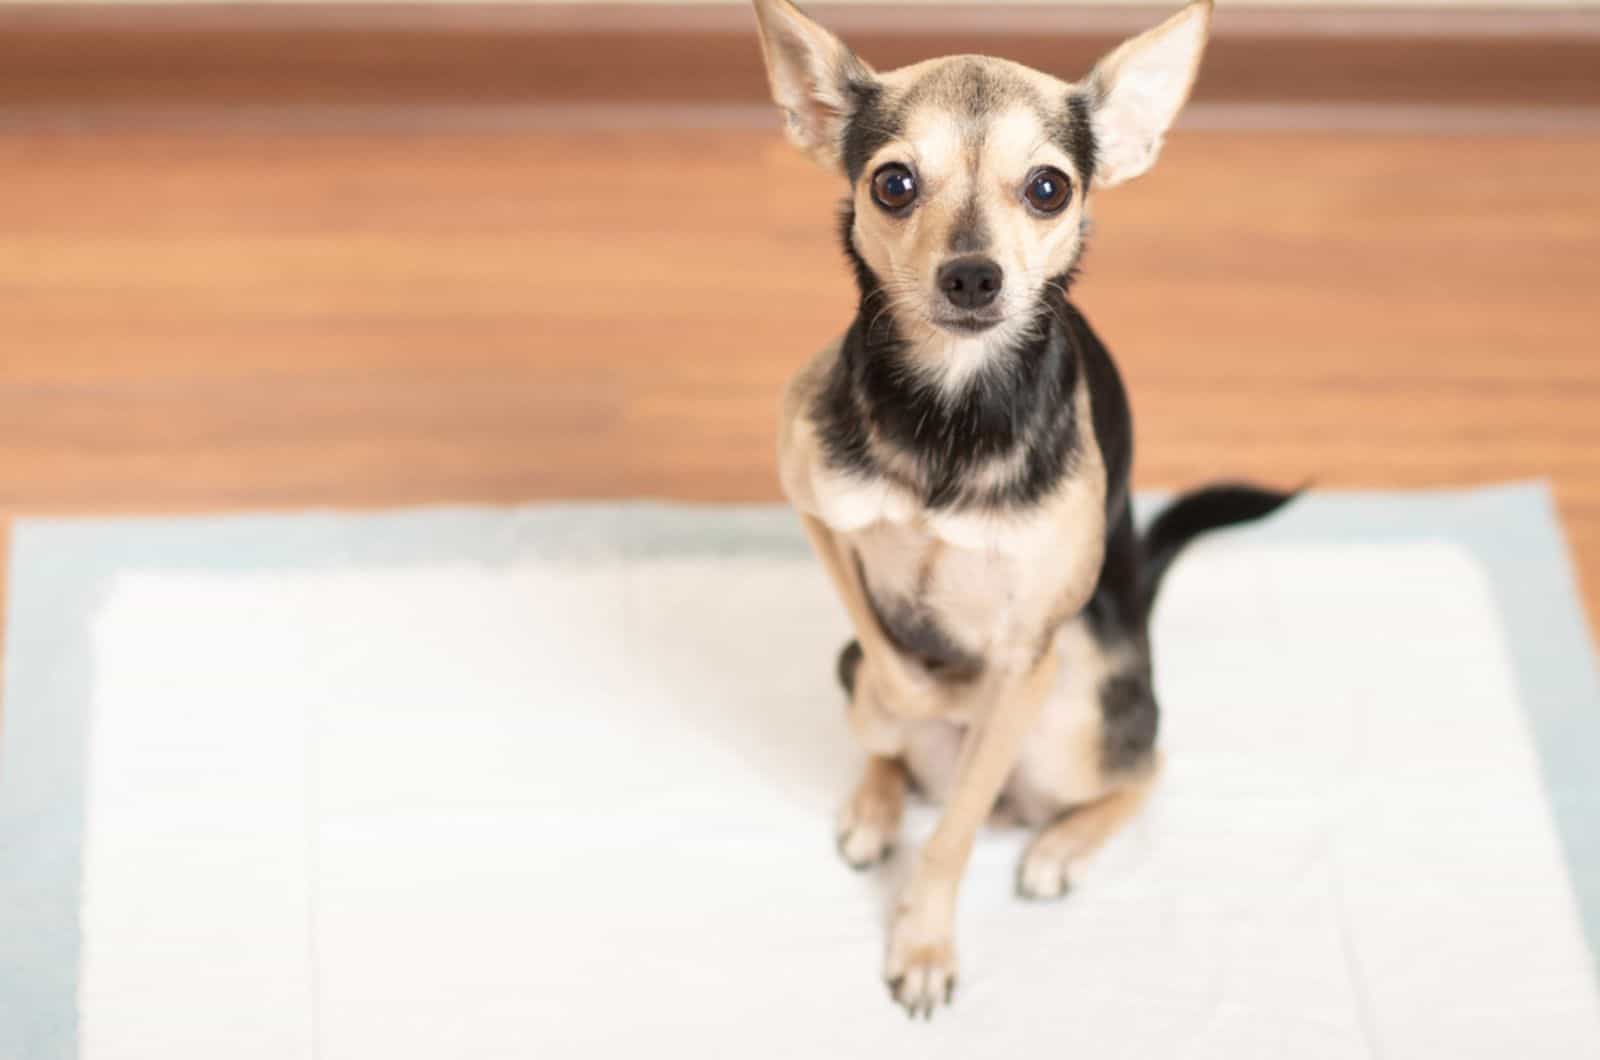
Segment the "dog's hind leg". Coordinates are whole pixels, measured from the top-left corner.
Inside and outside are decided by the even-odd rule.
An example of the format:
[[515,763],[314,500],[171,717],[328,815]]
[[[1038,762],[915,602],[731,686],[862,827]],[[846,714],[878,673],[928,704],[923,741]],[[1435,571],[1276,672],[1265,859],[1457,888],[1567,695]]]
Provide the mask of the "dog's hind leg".
[[1065,895],[1071,887],[1073,873],[1141,809],[1159,776],[1162,756],[1152,755],[1146,768],[1121,780],[1115,789],[1100,799],[1068,810],[1054,822],[1041,829],[1024,852],[1018,867],[1016,886],[1019,896],[1030,899],[1053,899]]
[[[841,856],[850,867],[861,871],[883,861],[892,853],[902,820],[909,781],[905,766],[895,756],[875,754],[870,757],[853,793],[840,812],[837,831],[837,845]],[[859,642],[850,640],[841,651],[837,665],[837,677],[847,696],[854,700],[857,674],[864,659]]]

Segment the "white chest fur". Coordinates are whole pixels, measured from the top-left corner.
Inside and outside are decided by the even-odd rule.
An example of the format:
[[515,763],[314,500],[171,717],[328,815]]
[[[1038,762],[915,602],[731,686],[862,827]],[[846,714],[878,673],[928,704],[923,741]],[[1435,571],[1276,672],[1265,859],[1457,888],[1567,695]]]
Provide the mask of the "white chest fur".
[[1103,494],[1098,477],[1067,482],[1051,502],[1012,513],[929,511],[895,486],[814,469],[812,487],[818,515],[831,527],[859,563],[870,593],[880,606],[914,608],[965,650],[988,658],[1005,645],[1033,645],[1049,620],[1060,619],[1061,602],[1082,591],[1076,587],[1097,574],[1103,530]]
[[814,464],[809,470],[815,514],[840,535],[853,535],[877,527],[900,528],[931,544],[936,543],[962,551],[995,557],[1028,558],[1060,533],[1053,507],[1036,507],[1019,514],[972,511],[961,512],[929,511],[915,497],[884,479],[865,479]]

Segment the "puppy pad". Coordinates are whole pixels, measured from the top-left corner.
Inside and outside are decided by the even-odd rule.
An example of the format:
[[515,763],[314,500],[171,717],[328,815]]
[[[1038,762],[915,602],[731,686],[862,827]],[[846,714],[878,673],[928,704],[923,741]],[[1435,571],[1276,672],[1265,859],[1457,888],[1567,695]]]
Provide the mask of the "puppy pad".
[[914,811],[896,861],[868,874],[849,871],[834,854],[833,818],[863,759],[848,737],[832,662],[848,631],[831,590],[787,511],[633,505],[148,521],[28,521],[15,528],[0,769],[0,1058],[7,1060],[495,1060],[532,1057],[919,1057],[1518,1058],[1600,1056],[1595,950],[1600,878],[1600,711],[1589,644],[1547,497],[1537,486],[1471,493],[1308,497],[1265,525],[1213,535],[1184,555],[1164,589],[1153,631],[1168,771],[1151,803],[1058,904],[1022,902],[1012,890],[1024,832],[982,836],[960,897],[958,998],[929,1025],[908,1023],[878,978],[887,911],[932,810]]

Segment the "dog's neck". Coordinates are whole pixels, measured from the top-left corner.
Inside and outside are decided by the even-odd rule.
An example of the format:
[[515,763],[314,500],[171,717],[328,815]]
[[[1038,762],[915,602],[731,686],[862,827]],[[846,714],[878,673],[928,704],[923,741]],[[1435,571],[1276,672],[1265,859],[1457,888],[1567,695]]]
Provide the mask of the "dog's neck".
[[881,476],[913,491],[929,509],[980,507],[998,509],[1032,504],[1049,492],[1070,468],[1077,434],[1072,396],[1081,366],[1071,322],[1076,313],[1064,296],[1069,276],[1047,285],[1030,323],[997,340],[983,336],[910,339],[885,307],[882,286],[854,247],[846,219],[843,241],[861,293],[857,314],[842,343],[833,373],[819,394],[816,415],[831,462],[859,474]]

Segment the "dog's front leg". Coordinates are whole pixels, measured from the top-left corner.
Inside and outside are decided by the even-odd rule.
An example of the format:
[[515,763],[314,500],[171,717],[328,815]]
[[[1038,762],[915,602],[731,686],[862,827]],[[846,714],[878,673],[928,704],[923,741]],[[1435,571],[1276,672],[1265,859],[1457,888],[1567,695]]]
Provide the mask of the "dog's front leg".
[[1021,743],[1054,681],[1059,659],[1053,644],[1026,669],[998,674],[990,686],[994,693],[989,710],[969,730],[962,747],[954,784],[937,826],[919,854],[915,869],[897,904],[889,938],[884,971],[892,995],[913,1015],[931,1016],[933,1008],[953,994],[957,971],[953,934],[957,894],[978,830],[989,816],[1018,755]]
[[913,669],[890,642],[867,600],[865,588],[831,528],[816,516],[802,513],[801,520],[811,544],[834,584],[849,617],[863,656],[851,694],[850,725],[863,746],[873,754],[896,755],[903,747],[900,731],[902,721],[934,716],[941,705],[936,683]]

